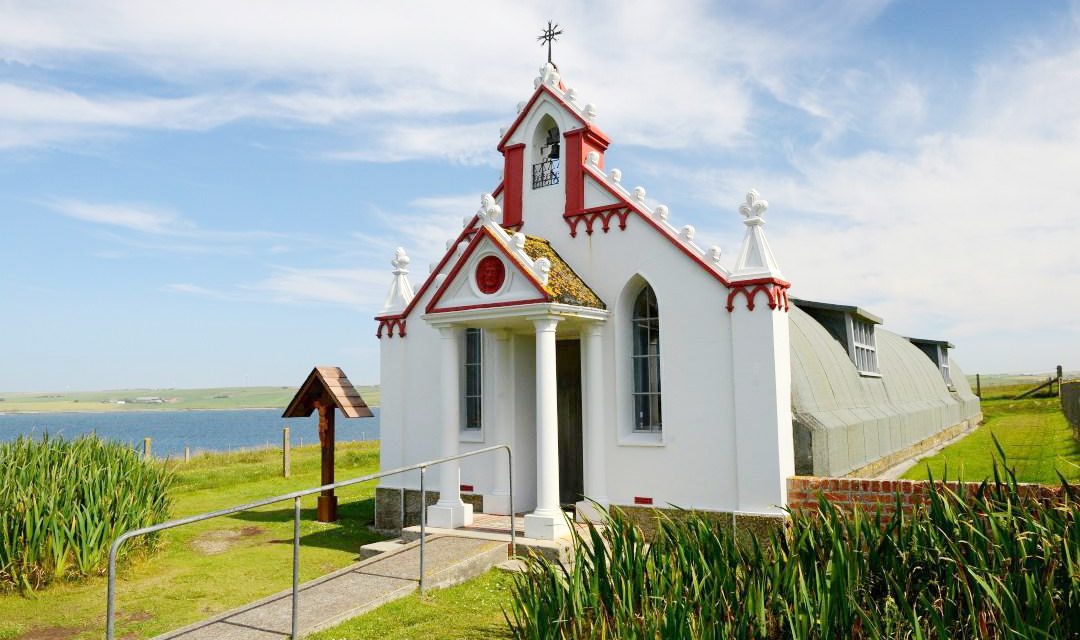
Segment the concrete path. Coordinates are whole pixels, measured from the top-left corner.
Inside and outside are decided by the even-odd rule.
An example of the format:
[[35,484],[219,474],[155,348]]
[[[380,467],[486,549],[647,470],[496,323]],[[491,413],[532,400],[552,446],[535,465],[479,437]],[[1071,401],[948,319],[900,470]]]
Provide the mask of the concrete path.
[[[419,540],[404,545],[399,549],[387,552],[301,585],[299,615],[301,635],[328,628],[387,602],[401,598],[418,589],[419,561]],[[269,640],[289,637],[291,625],[291,589],[173,632],[159,636],[154,640]],[[428,588],[445,587],[474,577],[508,559],[506,542],[469,538],[428,535],[425,551]]]

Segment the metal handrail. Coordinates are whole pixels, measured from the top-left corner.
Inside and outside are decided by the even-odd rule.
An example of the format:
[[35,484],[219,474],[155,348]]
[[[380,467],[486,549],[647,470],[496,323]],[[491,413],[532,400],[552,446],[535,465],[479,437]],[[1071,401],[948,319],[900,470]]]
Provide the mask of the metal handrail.
[[116,585],[115,565],[118,550],[125,541],[134,537],[241,512],[289,500],[294,500],[292,607],[291,618],[291,639],[299,639],[298,615],[299,599],[299,547],[300,499],[305,496],[337,488],[344,487],[414,470],[420,470],[421,518],[419,591],[423,594],[425,587],[424,555],[426,532],[426,498],[425,475],[428,467],[501,449],[506,450],[509,476],[509,498],[511,550],[511,557],[516,557],[516,535],[513,506],[513,469],[512,452],[509,445],[499,444],[460,454],[444,457],[386,471],[299,491],[229,508],[187,517],[125,532],[116,538],[111,546],[109,555],[106,636],[107,640],[114,640],[115,593]]

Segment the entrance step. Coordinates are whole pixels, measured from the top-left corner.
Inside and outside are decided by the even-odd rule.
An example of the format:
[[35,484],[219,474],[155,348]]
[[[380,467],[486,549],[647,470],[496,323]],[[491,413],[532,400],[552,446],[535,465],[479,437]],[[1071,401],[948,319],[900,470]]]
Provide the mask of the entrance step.
[[[523,537],[520,533],[516,536],[517,556],[540,556],[552,562],[572,563],[573,549],[573,540],[570,534],[556,540],[543,540]],[[503,543],[508,553],[511,537],[509,533],[468,527],[450,529],[427,527],[427,536],[452,537],[471,540],[482,540]],[[420,537],[420,526],[412,526],[401,530],[402,539],[408,542],[418,541]]]
[[375,542],[363,545],[361,548],[359,555],[361,559],[368,559],[384,553],[401,549],[406,542],[401,539],[395,539]]
[[[302,635],[328,628],[389,602],[406,596],[418,589],[419,561],[419,541],[402,543],[378,555],[301,585],[299,597],[299,626]],[[155,640],[271,640],[289,637],[291,627],[291,590],[286,590],[250,604],[157,637]],[[507,559],[507,547],[502,542],[482,539],[428,535],[425,546],[426,587],[441,588],[462,582],[479,575]]]

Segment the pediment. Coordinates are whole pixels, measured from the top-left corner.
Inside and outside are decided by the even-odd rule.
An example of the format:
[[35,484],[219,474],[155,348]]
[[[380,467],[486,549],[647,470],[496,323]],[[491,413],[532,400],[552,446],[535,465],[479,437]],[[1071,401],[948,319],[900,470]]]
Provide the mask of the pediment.
[[550,297],[528,268],[524,266],[485,228],[481,228],[453,267],[427,307],[428,314],[478,308],[547,302]]

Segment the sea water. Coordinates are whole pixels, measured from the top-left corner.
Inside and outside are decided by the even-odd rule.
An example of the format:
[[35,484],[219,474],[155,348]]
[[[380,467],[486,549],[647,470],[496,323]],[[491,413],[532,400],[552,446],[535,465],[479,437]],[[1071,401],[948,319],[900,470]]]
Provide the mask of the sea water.
[[[310,418],[282,419],[280,409],[251,409],[247,410],[178,410],[106,412],[102,413],[46,413],[0,414],[0,441],[12,440],[21,435],[59,435],[69,439],[94,432],[100,437],[125,443],[141,450],[145,436],[152,439],[152,454],[156,457],[183,457],[184,447],[190,447],[192,454],[201,451],[225,451],[269,446],[280,447],[283,427],[289,427],[292,446],[318,444],[317,413]],[[336,441],[375,440],[379,438],[379,408],[372,408],[375,417],[350,419],[337,414],[335,424]]]

